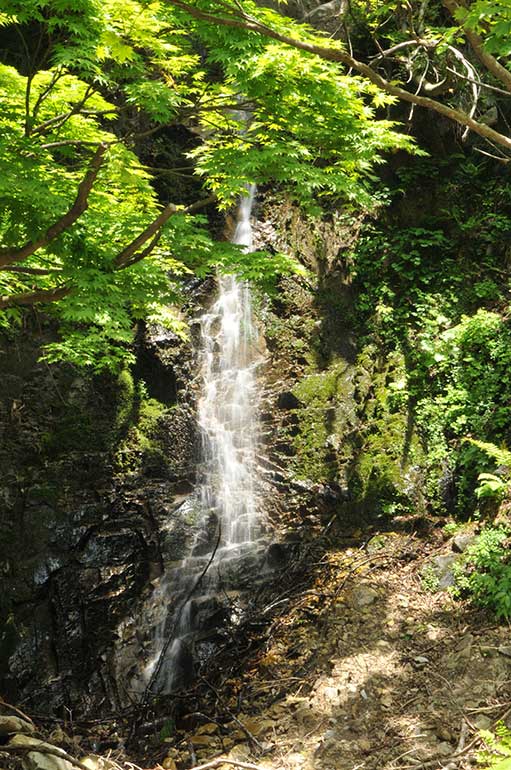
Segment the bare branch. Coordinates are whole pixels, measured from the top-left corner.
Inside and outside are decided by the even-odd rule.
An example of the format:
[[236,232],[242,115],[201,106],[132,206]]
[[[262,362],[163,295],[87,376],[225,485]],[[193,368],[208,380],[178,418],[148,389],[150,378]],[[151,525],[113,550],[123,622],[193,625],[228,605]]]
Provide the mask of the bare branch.
[[[62,140],[44,144],[40,145],[42,149],[51,149],[66,146],[97,146],[97,141],[79,140]],[[115,144],[119,143],[120,140],[114,140],[116,141],[103,142],[102,146],[106,147]]]
[[217,758],[201,765],[194,766],[191,770],[211,770],[225,764],[240,768],[244,770],[265,770],[264,766],[221,757]]
[[507,158],[503,156],[499,156],[476,147],[475,150],[481,154],[496,160],[506,165],[511,162],[511,158]]
[[34,724],[32,718],[18,708],[9,703],[0,697],[0,705],[3,707],[8,709],[12,711],[20,717],[33,725]]
[[420,38],[414,38],[414,39],[403,41],[386,50],[382,50],[375,56],[370,58],[370,62],[373,62],[382,58],[385,58],[400,50],[413,46],[418,46],[429,49],[433,49],[438,45],[439,41],[430,41]]
[[446,66],[446,70],[454,75],[459,78],[467,81],[471,83],[477,83],[481,87],[495,92],[501,95],[508,97],[511,95],[508,91],[481,81],[477,80],[477,81],[469,77],[458,72],[454,69]]
[[[325,60],[344,64],[365,77],[384,91],[399,99],[431,110],[468,128],[484,138],[491,140],[507,149],[511,149],[511,138],[474,119],[462,111],[425,96],[412,93],[388,81],[368,65],[357,60],[351,55],[337,47],[327,47],[281,33],[245,13],[231,8],[229,15],[218,15],[202,11],[184,0],[166,0],[171,4],[185,11],[193,17],[216,24],[254,32],[315,55]],[[448,3],[452,0],[443,0]]]
[[178,606],[175,611],[171,628],[161,649],[157,660],[148,682],[143,693],[138,709],[138,714],[132,725],[132,734],[143,717],[148,702],[149,696],[153,688],[157,681],[165,660],[166,655],[171,644],[174,639],[174,636],[184,609],[196,591],[214,560],[221,540],[221,526],[219,522],[218,527],[216,543],[207,563],[200,574],[196,579]]
[[[483,65],[502,83],[504,84],[508,92],[511,93],[511,72],[499,63],[497,59],[487,52],[484,48],[484,43],[480,36],[462,24],[463,30],[474,52]],[[456,0],[443,0],[444,5],[454,18],[457,11],[463,8]]]
[[[465,68],[468,75],[472,78],[471,82],[471,86],[473,98],[472,106],[469,115],[470,119],[474,116],[477,108],[480,92],[480,87],[478,81],[478,74],[476,70],[473,66],[459,50],[453,46],[449,44],[448,49],[461,63]],[[467,137],[470,129],[467,126],[462,136],[464,141]]]
[[39,249],[46,246],[72,225],[87,210],[89,196],[100,169],[105,159],[106,145],[101,143],[95,152],[85,176],[79,186],[75,200],[71,208],[38,239],[27,243],[18,249],[5,249],[0,251],[0,270],[9,265],[22,261]]
[[61,268],[54,268],[50,269],[42,268],[34,268],[22,266],[12,265],[8,265],[4,267],[3,266],[2,270],[12,272],[31,275],[47,275],[58,272],[62,272]]

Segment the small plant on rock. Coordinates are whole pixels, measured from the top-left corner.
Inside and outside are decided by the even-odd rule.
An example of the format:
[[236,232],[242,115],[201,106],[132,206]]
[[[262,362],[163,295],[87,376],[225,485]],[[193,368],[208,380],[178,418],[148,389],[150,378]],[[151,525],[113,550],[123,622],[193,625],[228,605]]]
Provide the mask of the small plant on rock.
[[427,565],[422,571],[421,576],[421,586],[423,591],[427,593],[435,593],[439,590],[440,586],[440,581],[438,576],[434,569],[431,565]]

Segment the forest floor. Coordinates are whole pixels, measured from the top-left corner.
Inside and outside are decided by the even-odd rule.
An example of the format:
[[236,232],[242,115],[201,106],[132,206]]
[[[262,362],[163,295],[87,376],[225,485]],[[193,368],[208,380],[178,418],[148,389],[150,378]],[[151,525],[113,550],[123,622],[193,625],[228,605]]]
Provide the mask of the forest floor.
[[[284,569],[279,579],[280,593],[267,605],[274,617],[264,631],[264,642],[225,667],[209,689],[209,701],[168,730],[154,731],[137,765],[168,770],[180,770],[212,762],[211,767],[256,767],[262,770],[354,770],[463,769],[475,764],[499,720],[511,727],[511,650],[509,628],[442,590],[434,569],[450,564],[459,540],[436,528],[418,534],[404,527],[363,539],[359,531],[343,539],[329,536],[321,545],[311,543],[307,573]],[[82,756],[95,731],[98,739],[108,737],[111,727],[96,728],[80,736],[76,725],[72,737],[66,729],[42,737],[64,747],[71,756]],[[115,749],[108,753],[109,761],[88,763],[89,770],[125,770],[130,752]]]
[[273,621],[264,646],[237,679],[226,680],[222,696],[231,690],[231,699],[223,701],[223,710],[236,718],[222,722],[204,715],[202,724],[180,740],[180,748],[171,748],[163,765],[170,770],[222,757],[237,762],[250,762],[268,770],[405,770],[409,768],[464,768],[474,764],[498,721],[511,725],[511,652],[509,626],[496,624],[490,616],[455,599],[438,585],[449,580],[449,566],[460,539],[447,536],[441,528],[421,534],[393,531],[356,544],[356,532],[350,545],[332,545],[312,567],[307,587],[284,588],[281,600],[288,608]]

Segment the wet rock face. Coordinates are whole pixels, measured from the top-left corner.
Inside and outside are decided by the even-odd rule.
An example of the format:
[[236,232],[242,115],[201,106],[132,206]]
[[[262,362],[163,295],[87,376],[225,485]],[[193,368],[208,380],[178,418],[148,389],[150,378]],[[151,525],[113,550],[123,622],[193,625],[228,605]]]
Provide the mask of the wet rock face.
[[111,502],[103,505],[83,505],[58,532],[58,538],[44,552],[20,566],[24,579],[25,603],[12,606],[16,616],[16,627],[24,631],[12,640],[14,649],[9,658],[9,669],[4,676],[3,691],[11,694],[13,698],[26,697],[33,707],[54,710],[62,705],[81,713],[96,709],[107,712],[121,705],[123,698],[118,694],[119,684],[111,668],[114,651],[118,653],[126,640],[119,640],[119,627],[135,608],[150,588],[150,584],[161,572],[160,530],[168,515],[168,500],[176,496],[175,484],[161,481],[130,491],[120,488]]
[[[10,701],[22,701],[32,710],[54,712],[65,706],[77,714],[110,712],[122,702],[113,658],[125,642],[121,632],[126,620],[149,593],[162,570],[162,533],[175,503],[188,495],[196,448],[193,399],[184,386],[192,352],[178,340],[157,330],[144,333],[140,346],[138,377],[147,373],[149,396],[146,407],[137,394],[137,379],[91,378],[67,366],[49,368],[38,362],[41,344],[52,338],[52,329],[32,330],[15,340],[0,341],[0,423],[0,478],[0,690]],[[187,537],[175,536],[177,560]],[[159,401],[155,382],[160,382],[166,401]],[[158,361],[152,381],[147,361]]]
[[[214,516],[199,538],[190,503],[197,463],[198,440],[195,413],[196,388],[192,348],[166,329],[141,329],[137,339],[138,362],[133,373],[125,371],[117,378],[91,378],[67,366],[49,368],[38,362],[41,345],[53,334],[50,328],[40,335],[33,329],[14,342],[5,340],[0,353],[0,366],[5,375],[0,386],[0,458],[4,472],[0,484],[0,573],[3,577],[0,598],[0,690],[8,699],[36,712],[99,716],[129,706],[148,684],[140,674],[147,666],[156,619],[154,613],[162,576],[170,574],[195,547],[196,555],[207,554],[215,540],[218,526]],[[193,666],[184,655],[183,671],[188,679],[194,665],[204,665],[222,637],[221,626],[236,621],[226,597],[211,596],[193,606],[200,627],[194,641]],[[223,566],[222,579],[242,591],[253,589],[266,554],[262,553]],[[210,299],[211,282],[191,287],[189,313],[192,317]],[[236,608],[243,606],[237,592],[230,600]],[[177,604],[181,598],[177,588],[168,600]],[[260,578],[270,574],[270,559]]]

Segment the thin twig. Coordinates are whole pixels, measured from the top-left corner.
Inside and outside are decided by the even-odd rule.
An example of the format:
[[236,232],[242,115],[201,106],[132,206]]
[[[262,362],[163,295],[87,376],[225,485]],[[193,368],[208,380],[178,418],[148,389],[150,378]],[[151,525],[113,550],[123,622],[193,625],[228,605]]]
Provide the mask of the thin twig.
[[446,70],[451,73],[455,75],[459,78],[467,81],[471,83],[475,83],[481,87],[493,91],[509,98],[511,95],[508,91],[500,88],[472,78],[466,75],[461,74],[456,70],[447,66],[446,65]]
[[18,708],[0,698],[0,705],[13,711],[20,717],[32,724],[34,724],[32,719],[26,714]]
[[239,719],[235,716],[233,712],[224,705],[220,696],[218,692],[207,680],[203,678],[202,680],[205,684],[216,696],[218,701],[229,715],[234,722],[239,726],[242,731],[247,737],[249,741],[261,751],[263,751],[263,746],[257,739]]
[[224,758],[218,758],[204,764],[193,767],[191,770],[208,770],[222,765],[223,764],[227,764],[247,770],[266,770],[262,765],[257,765],[250,763]]

